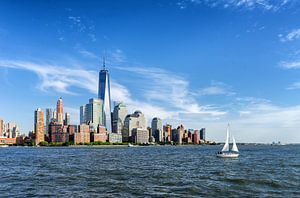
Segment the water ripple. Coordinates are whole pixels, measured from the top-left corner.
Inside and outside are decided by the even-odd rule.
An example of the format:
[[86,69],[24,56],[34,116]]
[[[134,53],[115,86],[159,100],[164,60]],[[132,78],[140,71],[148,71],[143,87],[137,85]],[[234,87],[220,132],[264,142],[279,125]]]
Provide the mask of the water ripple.
[[241,155],[238,159],[220,159],[215,157],[215,152],[219,150],[219,146],[181,146],[176,147],[168,146],[132,148],[97,148],[93,147],[83,148],[35,148],[13,147],[0,149],[0,168],[1,172],[0,183],[0,197],[208,197],[300,197],[299,183],[300,179],[300,145],[275,147],[267,146],[254,146],[246,145],[240,147]]

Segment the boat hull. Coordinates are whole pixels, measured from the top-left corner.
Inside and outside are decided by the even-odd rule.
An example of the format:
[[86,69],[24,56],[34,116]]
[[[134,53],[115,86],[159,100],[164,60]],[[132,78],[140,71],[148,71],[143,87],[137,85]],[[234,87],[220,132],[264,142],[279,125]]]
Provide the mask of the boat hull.
[[217,153],[216,156],[222,158],[235,158],[239,157],[239,153]]

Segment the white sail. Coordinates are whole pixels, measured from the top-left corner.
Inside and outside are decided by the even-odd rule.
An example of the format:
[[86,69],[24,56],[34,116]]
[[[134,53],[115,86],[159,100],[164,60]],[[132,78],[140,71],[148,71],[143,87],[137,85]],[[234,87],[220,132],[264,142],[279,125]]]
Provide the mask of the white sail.
[[235,152],[239,152],[239,151],[237,147],[236,142],[234,138],[234,136],[232,136],[233,145],[231,150]]
[[222,152],[227,151],[229,151],[229,124],[227,128],[227,133],[226,140],[225,144],[222,150]]

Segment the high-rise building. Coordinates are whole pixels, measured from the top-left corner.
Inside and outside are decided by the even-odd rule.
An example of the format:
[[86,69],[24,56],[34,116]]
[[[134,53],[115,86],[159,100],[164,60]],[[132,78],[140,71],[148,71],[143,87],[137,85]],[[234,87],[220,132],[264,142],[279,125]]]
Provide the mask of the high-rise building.
[[113,118],[113,133],[116,133],[121,134],[124,126],[124,122],[126,115],[127,117],[128,112],[125,104],[121,102],[114,107]]
[[65,114],[64,125],[66,126],[70,125],[70,113],[66,112]]
[[35,143],[37,146],[40,142],[44,141],[44,116],[42,110],[39,108],[35,111],[34,116],[34,125],[35,139]]
[[[133,114],[129,115],[126,116],[124,123],[124,128],[122,134],[122,138],[123,142],[133,141],[132,137],[132,133],[133,129],[137,128],[147,130],[147,125],[146,120],[144,114],[140,111],[135,111]],[[148,136],[149,138],[149,135]]]
[[4,134],[5,132],[4,136],[6,136],[8,138],[14,138],[19,136],[19,130],[18,126],[14,123],[12,122],[8,122],[5,127]]
[[163,129],[162,120],[159,118],[156,117],[152,119],[152,125],[151,123],[152,130],[152,134],[155,138],[156,142],[162,142],[163,140]]
[[205,128],[202,128],[200,131],[200,139],[205,141]]
[[54,109],[52,119],[51,121],[53,122],[57,122],[57,113],[56,109]]
[[172,126],[169,124],[167,124],[163,126],[164,135],[163,133],[164,137],[164,141],[166,142],[170,142],[171,140],[171,134]]
[[57,102],[56,111],[57,117],[56,115],[56,120],[58,124],[63,124],[63,102],[61,97],[60,97]]
[[3,137],[4,135],[4,120],[0,118],[0,137]]
[[181,125],[176,128],[178,129],[172,129],[171,132],[171,137],[172,141],[173,141],[178,144],[182,144],[182,140],[184,135],[184,129],[183,125]]
[[80,124],[82,124],[86,123],[85,109],[85,105],[81,105],[83,106],[80,106]]
[[103,120],[104,125],[109,133],[112,132],[111,121],[112,123],[111,114],[111,105],[110,88],[109,73],[107,69],[105,67],[105,60],[104,58],[103,64],[103,68],[99,73],[98,95],[98,98],[102,100],[103,102],[103,111],[104,115]]
[[58,142],[63,143],[69,141],[69,133],[67,132],[68,128],[69,127],[66,127],[61,124],[59,124],[55,122],[51,122],[49,125],[49,138],[50,142]]
[[46,127],[45,125],[45,134],[48,135],[48,128],[50,127],[48,127],[50,123],[52,120],[52,109],[51,108],[47,108],[46,110],[45,123]]
[[92,99],[89,99],[89,104],[86,104],[84,110],[85,110],[84,115],[86,123],[92,124],[94,130],[97,130],[98,125],[103,125],[103,101],[99,99],[94,98],[90,98]]

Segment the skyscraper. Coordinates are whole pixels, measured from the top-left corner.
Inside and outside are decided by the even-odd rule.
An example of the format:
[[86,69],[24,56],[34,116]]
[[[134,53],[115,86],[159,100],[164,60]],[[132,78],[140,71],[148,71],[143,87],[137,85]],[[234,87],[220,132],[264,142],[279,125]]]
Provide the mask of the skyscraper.
[[113,118],[113,132],[116,133],[121,134],[124,126],[124,122],[126,115],[127,117],[128,112],[125,104],[121,102],[114,107]]
[[154,139],[158,142],[162,142],[163,140],[163,131],[162,120],[159,118],[156,117],[152,119],[151,128],[152,126],[152,135],[156,138]]
[[40,142],[44,141],[44,119],[43,115],[44,117],[42,110],[39,108],[35,111],[34,116],[34,125],[35,139],[35,143],[37,146]]
[[0,137],[4,136],[4,123],[3,119],[0,118]]
[[103,110],[102,112],[103,106],[103,101],[99,99],[94,98],[90,98],[92,99],[89,99],[89,104],[86,104],[84,110],[85,108],[84,117],[86,122],[91,122],[95,130],[96,129],[98,125],[103,125]]
[[8,122],[6,125],[5,130],[5,136],[9,138],[14,138],[19,136],[19,128],[16,124],[12,122]]
[[205,136],[205,128],[201,128],[200,133],[200,139],[205,140],[206,139]]
[[56,120],[58,124],[63,124],[63,102],[61,97],[60,97],[57,102],[56,111],[57,116],[56,117],[57,120]]
[[52,119],[51,121],[56,122],[57,122],[57,113],[56,109],[54,109]]
[[48,131],[49,125],[52,120],[52,109],[51,108],[47,108],[46,111],[46,117],[45,124],[46,122],[45,130],[45,134],[48,135]]
[[65,112],[67,113],[65,113],[64,125],[68,126],[69,124],[70,126],[70,113]]
[[82,124],[86,123],[85,109],[85,105],[81,105],[83,106],[80,106],[80,124]]
[[111,121],[112,121],[111,116],[111,105],[110,88],[109,73],[107,69],[105,67],[105,60],[104,58],[103,64],[103,68],[99,73],[98,95],[98,98],[102,100],[103,102],[103,111],[104,115],[103,122],[108,132],[112,132]]
[[[141,111],[137,110],[132,114],[126,116],[124,122],[124,128],[122,134],[122,138],[124,142],[133,141],[132,135],[133,129],[137,128],[141,130],[140,131],[146,130],[147,132],[147,123],[144,115]],[[148,133],[148,137],[149,139],[149,135]]]

